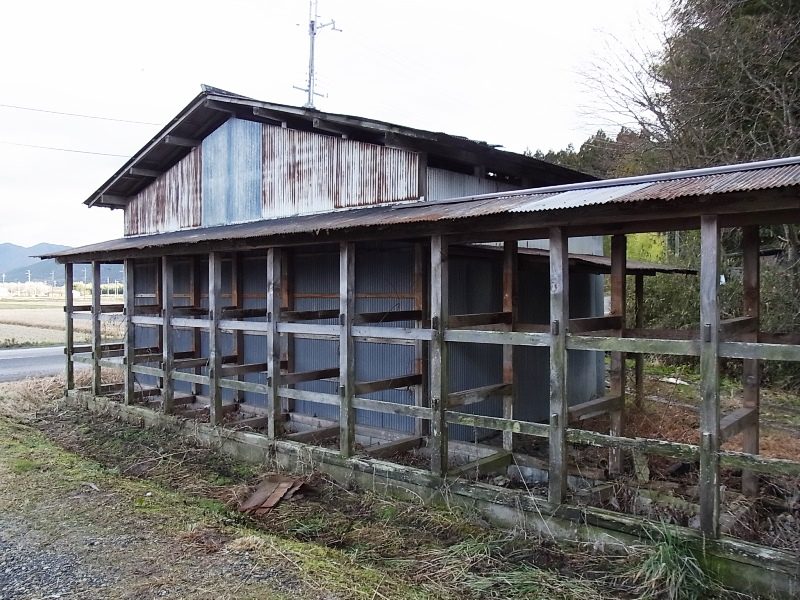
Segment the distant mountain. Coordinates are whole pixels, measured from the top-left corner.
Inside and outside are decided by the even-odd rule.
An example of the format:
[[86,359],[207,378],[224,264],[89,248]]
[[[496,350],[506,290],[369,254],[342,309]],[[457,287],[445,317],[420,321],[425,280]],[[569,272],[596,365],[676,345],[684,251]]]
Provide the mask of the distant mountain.
[[[40,260],[31,257],[41,254],[69,249],[69,246],[46,243],[41,243],[28,247],[3,242],[0,246],[0,272],[5,276],[5,282],[23,282],[28,281],[28,271],[30,271],[30,281],[54,281],[58,285],[63,285],[64,279],[64,265],[57,264],[54,259]],[[101,276],[103,282],[110,281],[123,281],[123,270],[122,265],[102,265]],[[84,275],[82,267],[76,266],[74,274],[75,282],[83,281]],[[91,281],[91,268],[86,272],[86,282]]]

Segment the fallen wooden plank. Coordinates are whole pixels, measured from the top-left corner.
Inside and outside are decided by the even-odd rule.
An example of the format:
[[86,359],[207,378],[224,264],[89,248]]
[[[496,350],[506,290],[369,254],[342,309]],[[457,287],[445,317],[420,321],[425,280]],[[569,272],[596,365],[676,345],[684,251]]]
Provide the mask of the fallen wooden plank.
[[584,419],[599,415],[604,414],[610,411],[619,409],[621,402],[621,397],[617,395],[611,395],[598,398],[577,405],[569,406],[568,411],[569,421]]
[[720,422],[720,435],[721,441],[727,440],[736,435],[745,429],[757,423],[758,417],[756,409],[752,407],[744,407],[736,410],[722,418]]
[[508,394],[512,388],[511,384],[495,384],[461,391],[448,394],[447,404],[449,408],[471,404],[480,402],[491,396],[502,396]]
[[302,372],[288,373],[281,375],[281,384],[286,385],[329,378],[334,378],[339,376],[339,367],[323,369]]
[[367,454],[374,458],[386,458],[412,450],[419,448],[422,445],[423,437],[411,437],[371,447],[367,449]]
[[306,431],[294,433],[285,436],[286,440],[305,443],[314,442],[314,443],[334,438],[339,435],[339,424],[332,426]]
[[356,382],[354,385],[354,394],[365,394],[388,389],[392,389],[405,387],[422,384],[422,377],[420,374],[413,374],[404,376],[364,382]]

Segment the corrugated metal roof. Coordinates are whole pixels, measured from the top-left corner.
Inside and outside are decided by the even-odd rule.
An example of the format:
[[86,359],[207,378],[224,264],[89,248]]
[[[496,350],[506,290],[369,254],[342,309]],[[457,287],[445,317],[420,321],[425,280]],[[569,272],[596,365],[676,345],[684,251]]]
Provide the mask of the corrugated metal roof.
[[[46,255],[45,257],[64,257],[103,252],[138,250],[172,245],[235,239],[265,238],[373,227],[390,227],[417,223],[469,219],[508,213],[572,211],[610,204],[673,200],[684,197],[715,196],[728,193],[794,187],[800,185],[800,157],[719,168],[661,174],[649,177],[626,178],[493,194],[432,202],[417,202],[338,210],[323,213],[125,238]],[[571,224],[581,223],[573,217]]]

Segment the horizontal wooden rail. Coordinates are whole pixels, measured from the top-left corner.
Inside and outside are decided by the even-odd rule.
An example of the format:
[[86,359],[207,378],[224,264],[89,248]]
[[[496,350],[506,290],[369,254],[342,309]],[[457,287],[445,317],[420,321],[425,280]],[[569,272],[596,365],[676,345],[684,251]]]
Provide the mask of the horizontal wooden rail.
[[756,331],[758,326],[758,320],[756,317],[748,316],[721,320],[720,323],[720,334],[723,336],[735,336],[744,333],[751,333]]
[[337,325],[312,324],[306,323],[291,323],[281,322],[277,324],[277,328],[280,333],[296,333],[322,335],[339,338],[339,326]]
[[521,346],[549,346],[551,337],[549,333],[515,331],[511,332],[488,331],[458,330],[449,329],[444,332],[444,339],[448,342],[456,342],[490,344],[510,345]]
[[208,358],[185,358],[183,359],[177,359],[173,361],[173,365],[174,369],[183,369],[204,367],[208,365]]
[[282,398],[313,402],[330,405],[340,406],[340,396],[336,394],[330,394],[289,388],[279,387],[278,391],[278,395]]
[[219,320],[219,326],[220,330],[233,331],[239,331],[265,335],[271,328],[271,324],[265,321],[243,321],[232,319]]
[[219,382],[220,388],[230,389],[245,392],[251,392],[261,394],[268,394],[270,390],[270,386],[265,384],[234,380],[235,379],[220,378]]
[[130,318],[131,323],[135,325],[148,326],[159,326],[163,325],[163,318],[160,316],[153,316],[135,315]]
[[409,405],[397,403],[354,397],[352,400],[352,406],[357,409],[365,410],[387,414],[393,414],[428,419],[432,419],[432,412],[430,408],[413,405]]
[[222,309],[222,319],[232,319],[255,318],[267,317],[267,308],[246,308],[226,307]]
[[332,378],[338,378],[340,373],[338,366],[333,368],[329,368],[302,372],[286,373],[281,376],[281,384],[288,385],[304,382]]
[[499,471],[504,473],[513,460],[513,456],[510,451],[502,450],[493,454],[478,458],[472,461],[449,470],[448,474],[452,476],[495,473]]
[[446,411],[445,415],[447,423],[458,424],[502,431],[510,431],[517,433],[546,438],[549,436],[549,426],[545,424],[494,417],[483,416],[451,411]]
[[455,315],[450,316],[448,320],[448,328],[454,329],[465,328],[476,326],[496,324],[510,324],[512,317],[511,312],[495,312],[493,313],[479,313]]
[[180,371],[172,371],[171,379],[178,381],[181,381],[203,385],[209,385],[210,381],[210,376],[193,373],[189,373]]
[[183,317],[173,317],[170,321],[171,326],[176,328],[199,329],[208,329],[211,325],[211,320],[203,318]]
[[156,315],[162,315],[162,309],[161,305],[150,304],[148,305],[139,305],[135,306],[133,316]]
[[[124,304],[104,304],[100,306],[100,313],[122,313],[124,308]],[[86,305],[76,305],[72,307],[72,313],[83,312],[92,312],[93,306],[90,304]],[[65,313],[67,311],[67,307],[65,305],[64,309]]]
[[381,340],[429,341],[433,339],[433,331],[429,329],[419,328],[407,328],[393,327],[369,326],[359,325],[351,328],[353,338],[360,341]]
[[620,437],[579,429],[567,428],[566,433],[567,442],[571,443],[601,447],[626,449],[693,462],[698,460],[700,452],[698,446],[683,443],[643,438],[632,438]]
[[366,451],[368,455],[374,458],[386,458],[420,448],[423,442],[424,438],[420,437],[409,437],[370,447]]
[[422,311],[418,310],[399,310],[395,311],[371,312],[354,315],[354,325],[362,324],[385,323],[404,321],[418,321],[422,319]]
[[250,373],[265,372],[268,368],[268,363],[247,363],[247,364],[224,366],[221,371],[221,376],[232,376]]
[[800,346],[787,344],[778,344],[747,342],[730,342],[726,341],[719,344],[719,356],[727,358],[758,359],[763,360],[786,361],[800,361]]
[[173,316],[182,317],[208,317],[209,312],[207,308],[198,307],[192,306],[174,306],[172,309]]
[[570,420],[577,420],[584,419],[603,414],[621,408],[622,398],[618,395],[609,395],[568,407],[568,415]]
[[512,389],[512,384],[504,383],[506,384],[496,384],[474,388],[448,394],[447,404],[449,408],[481,402],[492,396],[502,396],[510,394]]
[[340,428],[338,424],[337,425],[325,427],[299,432],[289,434],[284,437],[285,440],[304,443],[324,441],[335,438],[340,434]]
[[366,394],[389,389],[400,388],[422,384],[422,374],[413,374],[404,376],[364,382],[356,382],[354,385],[354,394]]
[[[164,373],[163,369],[159,368],[136,364],[131,367],[131,369],[133,372],[138,374],[147,375],[158,377],[163,377]],[[174,379],[174,373],[173,376]]]
[[700,350],[700,342],[696,340],[678,340],[644,339],[610,336],[590,336],[570,334],[567,337],[567,348],[573,350],[585,350],[672,355],[689,356],[699,356]]

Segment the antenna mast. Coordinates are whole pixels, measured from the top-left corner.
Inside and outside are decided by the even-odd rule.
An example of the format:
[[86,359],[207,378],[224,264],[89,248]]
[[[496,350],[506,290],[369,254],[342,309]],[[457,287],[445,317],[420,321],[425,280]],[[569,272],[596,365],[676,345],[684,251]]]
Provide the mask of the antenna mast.
[[319,23],[318,6],[318,0],[309,0],[309,62],[306,87],[293,86],[297,89],[307,94],[307,100],[303,107],[314,109],[315,96],[323,96],[315,91],[315,39],[318,32],[330,26],[332,31],[342,31],[336,27],[335,20],[331,20],[324,23]]

